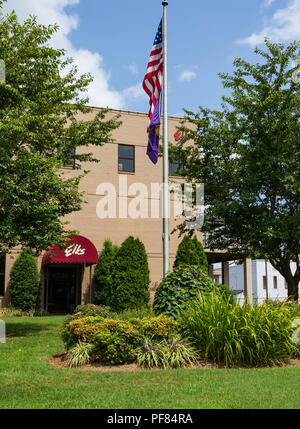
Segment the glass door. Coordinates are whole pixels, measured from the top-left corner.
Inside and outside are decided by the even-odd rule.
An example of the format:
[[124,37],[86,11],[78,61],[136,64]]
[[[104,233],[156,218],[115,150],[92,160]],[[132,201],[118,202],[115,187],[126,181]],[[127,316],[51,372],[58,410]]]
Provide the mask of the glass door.
[[45,292],[46,304],[48,304],[48,313],[65,314],[71,313],[74,311],[76,304],[76,267],[47,267],[46,269],[48,272],[48,280],[46,277],[46,287]]

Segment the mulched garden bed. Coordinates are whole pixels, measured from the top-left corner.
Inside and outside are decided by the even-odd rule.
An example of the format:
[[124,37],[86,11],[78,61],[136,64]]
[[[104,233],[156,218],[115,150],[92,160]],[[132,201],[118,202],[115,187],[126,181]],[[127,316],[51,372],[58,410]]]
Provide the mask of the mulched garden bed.
[[[133,363],[132,364],[116,365],[112,366],[104,365],[100,363],[95,362],[76,368],[72,369],[87,370],[110,371],[140,371],[159,370],[163,368],[151,368],[151,369],[139,367],[137,364]],[[63,368],[69,368],[65,359],[66,352],[62,352],[62,353],[54,355],[52,357],[49,361],[49,363],[55,366]],[[220,365],[215,363],[203,360],[204,361],[200,361],[195,365],[184,368],[188,369],[219,368],[225,368],[224,365]],[[286,360],[283,367],[300,366],[300,358],[295,358]],[[236,369],[241,368],[250,368],[248,367],[231,367]],[[267,368],[268,366],[262,367],[250,367],[253,368]]]

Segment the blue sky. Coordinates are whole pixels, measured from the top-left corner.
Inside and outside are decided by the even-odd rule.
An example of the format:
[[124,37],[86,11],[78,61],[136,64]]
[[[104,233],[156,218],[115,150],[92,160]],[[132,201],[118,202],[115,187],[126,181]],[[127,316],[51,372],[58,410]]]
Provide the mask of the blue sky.
[[[221,96],[225,93],[218,72],[232,72],[232,62],[235,56],[253,62],[259,59],[252,53],[255,45],[262,47],[263,38],[267,34],[273,41],[286,43],[300,38],[300,0],[189,0],[169,0],[168,13],[168,57],[169,115],[182,115],[182,107],[196,112],[199,105],[211,108],[220,108]],[[81,73],[89,71],[96,77],[89,90],[90,105],[111,107],[144,112],[148,111],[148,99],[142,88],[142,82],[154,38],[162,13],[161,0],[117,0],[113,1],[95,0],[10,0],[5,6],[5,12],[15,9],[21,21],[30,14],[37,15],[40,22],[46,24],[57,22],[61,29],[52,42],[55,47],[66,48],[68,56],[72,56]]]

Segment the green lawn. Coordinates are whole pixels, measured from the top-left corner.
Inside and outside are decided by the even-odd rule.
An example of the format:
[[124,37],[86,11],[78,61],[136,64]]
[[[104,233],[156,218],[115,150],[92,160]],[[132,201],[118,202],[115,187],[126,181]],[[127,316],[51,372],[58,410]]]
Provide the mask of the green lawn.
[[248,409],[299,409],[300,399],[300,367],[253,369],[212,369],[182,370],[163,370],[132,372],[112,372],[90,371],[54,367],[47,362],[51,355],[63,351],[63,344],[58,333],[64,318],[60,317],[12,318],[6,319],[7,333],[15,336],[8,336],[6,344],[0,344],[0,409],[17,408],[27,408],[48,409],[57,408],[142,409],[194,409]]

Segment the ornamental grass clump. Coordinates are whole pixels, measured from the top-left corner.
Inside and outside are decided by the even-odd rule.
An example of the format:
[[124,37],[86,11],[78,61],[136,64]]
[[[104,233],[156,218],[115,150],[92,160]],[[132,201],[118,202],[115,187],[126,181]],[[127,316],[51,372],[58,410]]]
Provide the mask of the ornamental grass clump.
[[300,318],[293,320],[292,325],[293,330],[292,337],[293,342],[298,345],[299,351],[299,355],[300,353]]
[[299,350],[292,339],[293,328],[292,323],[293,316],[285,305],[271,305],[267,303],[260,305],[256,304],[252,306],[248,304],[241,306],[222,295],[214,293],[199,293],[197,299],[190,303],[187,311],[182,313],[180,321],[184,333],[189,336],[203,357],[228,366],[241,365],[253,365],[257,366],[266,365],[282,364],[285,359],[298,354]]
[[89,343],[85,343],[81,341],[80,341],[68,351],[67,356],[67,362],[69,367],[79,367],[81,366],[89,363],[91,359],[92,353],[93,353],[95,349],[94,345]]
[[168,368],[182,368],[194,364],[197,360],[198,354],[194,347],[185,340],[178,337],[170,339],[165,339],[159,342],[154,341],[153,338],[145,337],[143,345],[138,348],[136,360],[138,365],[147,368],[159,367]]

